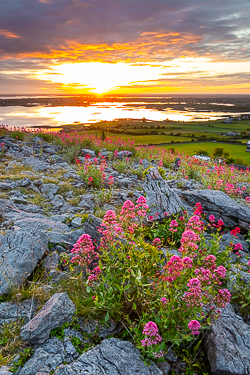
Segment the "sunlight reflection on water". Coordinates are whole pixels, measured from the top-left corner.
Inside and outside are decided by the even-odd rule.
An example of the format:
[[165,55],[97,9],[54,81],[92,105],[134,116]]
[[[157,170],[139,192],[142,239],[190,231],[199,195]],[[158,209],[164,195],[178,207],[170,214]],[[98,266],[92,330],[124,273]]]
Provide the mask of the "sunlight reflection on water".
[[218,112],[178,111],[167,108],[163,110],[150,109],[143,106],[144,103],[137,107],[129,107],[129,103],[125,102],[102,102],[83,107],[74,106],[42,107],[44,106],[32,107],[13,106],[5,107],[0,107],[0,123],[3,124],[13,126],[58,126],[67,124],[71,124],[75,122],[84,123],[94,123],[102,120],[111,121],[117,119],[140,119],[145,118],[149,120],[159,121],[163,121],[167,119],[177,121],[193,121],[212,120],[219,119],[226,115],[228,117],[231,113]]

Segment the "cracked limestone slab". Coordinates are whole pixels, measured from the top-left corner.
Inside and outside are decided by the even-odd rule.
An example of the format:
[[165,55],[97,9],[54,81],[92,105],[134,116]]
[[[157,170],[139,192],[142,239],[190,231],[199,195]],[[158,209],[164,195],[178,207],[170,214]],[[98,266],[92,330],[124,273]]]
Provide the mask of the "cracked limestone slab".
[[209,213],[209,215],[214,215],[217,220],[221,218],[224,222],[225,226],[231,229],[239,226],[247,231],[249,229],[250,221],[250,210],[246,205],[241,205],[227,195],[223,192],[218,190],[213,190],[205,189],[203,190],[192,190],[184,191],[180,193],[181,198],[184,199],[187,204],[194,207],[196,203],[200,203],[205,213]]
[[102,375],[106,374],[111,375],[162,375],[162,373],[158,367],[152,362],[151,362],[150,366],[146,366],[141,358],[141,354],[139,350],[135,348],[133,344],[129,342],[114,338],[103,340],[101,344],[81,355],[76,361],[69,365],[62,365],[55,371],[54,375],[76,375],[80,374],[97,375]]
[[9,292],[11,289],[21,285],[34,270],[38,263],[42,258],[47,248],[48,241],[45,235],[34,230],[30,230],[29,232],[22,230],[14,231],[0,238],[0,295]]
[[52,296],[42,308],[37,315],[24,326],[22,328],[21,332],[21,336],[23,340],[32,344],[37,345],[45,342],[49,337],[51,331],[56,328],[61,326],[63,323],[71,321],[75,312],[76,308],[73,302],[68,297],[67,293],[57,293]]
[[213,324],[205,336],[205,346],[212,373],[214,375],[250,375],[250,326],[244,323],[242,318],[240,316],[236,315],[231,305],[228,305],[221,314],[220,318]]
[[155,167],[148,170],[143,187],[145,193],[148,206],[150,210],[149,214],[154,216],[157,214],[156,219],[162,219],[165,217],[164,212],[175,214],[182,211],[182,209],[185,205],[178,196],[175,191],[170,188],[166,180],[163,179],[159,172],[158,168]]

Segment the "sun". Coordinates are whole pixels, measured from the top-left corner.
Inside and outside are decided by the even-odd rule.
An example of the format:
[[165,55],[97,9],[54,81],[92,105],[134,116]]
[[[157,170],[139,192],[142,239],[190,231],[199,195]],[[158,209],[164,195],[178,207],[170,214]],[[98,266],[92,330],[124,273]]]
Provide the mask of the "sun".
[[63,85],[73,89],[81,89],[90,91],[94,93],[101,94],[111,91],[111,90],[125,86],[129,86],[136,83],[146,81],[149,79],[156,80],[162,72],[163,68],[158,66],[156,67],[149,65],[136,65],[124,63],[123,62],[117,63],[85,62],[87,63],[64,63],[51,68],[50,72],[42,73],[38,78],[48,80],[54,83],[60,83]]

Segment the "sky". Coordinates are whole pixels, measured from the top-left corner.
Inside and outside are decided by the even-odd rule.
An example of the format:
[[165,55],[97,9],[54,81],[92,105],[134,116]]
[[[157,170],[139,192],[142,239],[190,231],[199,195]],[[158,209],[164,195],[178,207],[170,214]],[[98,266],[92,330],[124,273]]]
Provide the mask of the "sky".
[[61,0],[0,0],[0,95],[68,94],[147,95],[190,94],[250,94],[250,0]]

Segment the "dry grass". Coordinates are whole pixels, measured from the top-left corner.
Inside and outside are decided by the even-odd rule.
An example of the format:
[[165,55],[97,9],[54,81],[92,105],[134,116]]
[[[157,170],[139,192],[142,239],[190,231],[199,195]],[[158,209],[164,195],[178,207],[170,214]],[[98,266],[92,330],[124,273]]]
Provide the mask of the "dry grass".
[[6,365],[11,362],[21,349],[25,347],[25,345],[21,339],[20,336],[21,327],[23,323],[22,321],[15,321],[17,322],[12,322],[3,324],[0,328],[0,367],[4,365]]
[[81,200],[81,197],[77,196],[77,197],[72,198],[68,200],[68,203],[74,206],[78,206]]

